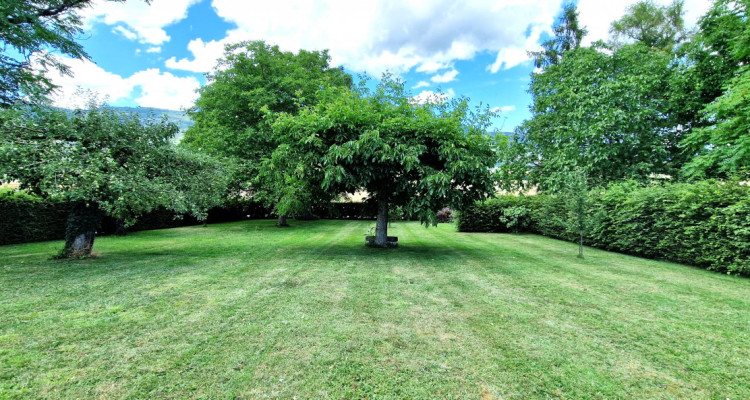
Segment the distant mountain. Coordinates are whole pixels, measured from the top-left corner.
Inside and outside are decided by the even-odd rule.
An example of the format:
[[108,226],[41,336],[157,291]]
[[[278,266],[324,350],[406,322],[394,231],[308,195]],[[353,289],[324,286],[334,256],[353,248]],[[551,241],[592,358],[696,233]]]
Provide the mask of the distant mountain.
[[128,113],[136,113],[141,120],[155,119],[159,119],[164,115],[166,115],[168,119],[178,125],[180,132],[177,137],[182,137],[182,135],[186,129],[195,123],[188,117],[184,111],[179,111],[145,107],[112,107],[113,109]]

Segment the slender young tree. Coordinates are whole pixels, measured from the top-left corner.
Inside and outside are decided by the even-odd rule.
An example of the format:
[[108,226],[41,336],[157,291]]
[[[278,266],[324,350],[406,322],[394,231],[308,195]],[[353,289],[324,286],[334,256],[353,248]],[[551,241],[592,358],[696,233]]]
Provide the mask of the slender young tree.
[[542,43],[542,50],[529,52],[529,55],[534,59],[534,63],[537,68],[545,68],[560,62],[566,52],[579,48],[583,39],[587,32],[585,27],[580,26],[578,18],[579,14],[575,4],[569,3],[564,6],[563,13],[558,22],[553,28],[554,34],[553,38]]
[[590,205],[590,189],[586,173],[586,171],[582,168],[577,167],[566,174],[566,179],[564,187],[562,187],[559,193],[563,198],[566,209],[566,214],[565,225],[569,231],[577,237],[579,246],[578,258],[584,258],[583,251],[584,238],[591,224]]

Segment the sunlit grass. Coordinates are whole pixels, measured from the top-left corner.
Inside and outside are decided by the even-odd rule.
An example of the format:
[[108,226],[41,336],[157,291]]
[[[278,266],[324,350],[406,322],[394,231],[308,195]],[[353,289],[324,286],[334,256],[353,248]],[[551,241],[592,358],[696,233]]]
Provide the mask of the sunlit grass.
[[461,234],[448,225],[426,229],[415,223],[395,223],[391,232],[399,236],[400,248],[385,250],[364,247],[364,237],[372,222],[293,221],[293,228],[276,229],[272,220],[246,222],[135,233],[128,236],[98,238],[94,247],[100,257],[81,261],[49,261],[62,245],[61,241],[0,247],[0,398],[229,398],[717,398],[750,399],[750,279],[730,277],[684,266],[586,249],[586,259],[579,260],[576,245],[531,235]]

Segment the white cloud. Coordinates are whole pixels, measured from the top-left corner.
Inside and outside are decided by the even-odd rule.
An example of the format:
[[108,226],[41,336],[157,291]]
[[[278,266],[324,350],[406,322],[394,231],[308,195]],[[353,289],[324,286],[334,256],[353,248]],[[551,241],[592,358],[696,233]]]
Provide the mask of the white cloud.
[[150,47],[145,51],[148,53],[160,53],[162,49],[161,48],[160,46],[153,46],[155,47]]
[[422,72],[430,74],[435,73],[442,69],[451,68],[450,64],[446,64],[432,61],[426,61],[421,64],[416,69],[417,72]]
[[451,98],[455,97],[455,91],[449,88],[445,92],[426,90],[421,91],[418,95],[412,96],[412,102],[419,104],[425,104],[429,103],[436,104],[442,103]]
[[377,76],[386,70],[399,74],[415,69],[419,72],[434,74],[443,69],[450,68],[454,61],[473,59],[480,51],[500,55],[493,71],[514,66],[528,59],[525,52],[530,41],[535,45],[541,32],[549,32],[563,0],[476,0],[468,2],[456,2],[452,0],[387,0],[360,2],[345,0],[278,0],[270,2],[243,2],[232,0],[213,0],[212,5],[219,16],[238,27],[229,31],[225,38],[217,42],[192,41],[189,48],[193,56],[189,59],[170,59],[166,66],[170,68],[206,72],[214,66],[224,44],[244,40],[264,39],[269,43],[277,44],[285,51],[330,49],[333,65],[343,65],[356,72],[368,72]]
[[199,95],[195,92],[200,85],[196,78],[190,77],[183,78],[177,77],[168,72],[161,73],[159,69],[154,69],[156,68],[138,72],[126,80],[132,86],[139,86],[141,89],[142,96],[135,99],[136,103],[144,107],[151,107],[169,109],[177,109],[186,108],[192,105]]
[[424,87],[429,87],[430,85],[430,83],[426,81],[422,81],[418,82],[413,88],[416,89]]
[[[588,45],[597,40],[607,40],[609,37],[609,29],[612,22],[622,17],[626,11],[628,6],[637,2],[630,0],[610,0],[606,1],[596,0],[579,0],[578,4],[579,16],[581,24],[586,27],[589,33],[584,39],[584,45]],[[684,9],[686,26],[690,28],[694,26],[699,18],[708,10],[711,4],[711,0],[686,0]],[[662,6],[670,4],[672,0],[655,0],[655,3]]]
[[62,59],[70,67],[74,76],[60,76],[50,72],[49,76],[53,82],[61,88],[52,96],[53,104],[61,107],[72,108],[84,106],[85,100],[74,96],[79,87],[91,90],[103,97],[108,97],[111,102],[130,98],[136,88],[140,88],[142,95],[134,100],[136,104],[146,107],[152,107],[176,110],[191,106],[197,97],[196,89],[201,85],[195,77],[177,77],[168,72],[161,72],[157,69],[149,69],[138,72],[127,78],[107,71],[89,61]]
[[505,105],[507,106],[497,107],[493,108],[492,111],[495,112],[504,113],[508,113],[516,110],[516,106],[514,105]]
[[216,60],[220,58],[224,53],[224,49],[225,43],[229,43],[229,41],[217,41],[213,40],[209,42],[204,42],[201,38],[189,41],[188,49],[193,55],[193,59],[189,60],[185,58],[177,60],[174,56],[167,60],[165,64],[167,68],[191,71],[204,73],[212,70],[216,64]]
[[453,70],[445,72],[446,73],[436,75],[432,77],[431,78],[430,80],[435,83],[447,83],[455,80],[455,79],[459,72],[457,70],[453,69]]
[[137,34],[134,32],[122,26],[117,26],[111,31],[113,32],[121,35],[130,40],[134,40],[137,38]]
[[109,25],[123,24],[127,26],[129,35],[119,29],[126,29],[118,25],[118,32],[125,35],[128,39],[133,40],[137,39],[144,44],[160,45],[170,39],[164,28],[183,19],[187,16],[187,8],[200,0],[153,0],[150,5],[143,1],[137,0],[122,2],[116,2],[101,0],[95,0],[92,6],[83,10],[81,14],[84,19],[84,26],[89,29],[96,23],[103,23]]
[[416,95],[412,97],[412,101],[417,104],[425,104],[429,103],[436,104],[445,102],[450,96],[446,93],[442,93],[426,90],[425,90]]

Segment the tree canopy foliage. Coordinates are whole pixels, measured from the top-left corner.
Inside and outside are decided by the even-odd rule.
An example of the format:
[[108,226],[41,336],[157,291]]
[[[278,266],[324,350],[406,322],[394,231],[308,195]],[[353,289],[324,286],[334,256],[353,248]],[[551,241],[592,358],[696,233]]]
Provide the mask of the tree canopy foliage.
[[[234,192],[246,192],[251,188],[256,199],[273,206],[278,200],[280,190],[287,190],[278,180],[258,179],[258,169],[261,163],[279,144],[279,138],[273,134],[271,127],[277,113],[295,114],[303,107],[316,104],[318,91],[323,85],[351,87],[352,78],[341,69],[329,67],[330,59],[327,51],[311,51],[301,50],[297,53],[287,52],[261,41],[239,43],[227,46],[224,57],[220,59],[214,72],[207,76],[209,83],[199,90],[200,96],[194,107],[187,112],[196,123],[188,129],[182,142],[185,146],[212,154],[232,158],[238,166],[231,186]],[[284,225],[284,214],[280,214],[280,224]],[[308,198],[315,198],[316,192],[310,192]]]
[[685,100],[682,110],[682,123],[692,128],[682,144],[691,161],[685,165],[684,175],[692,178],[711,177],[722,177],[750,169],[750,111],[748,107],[748,94],[750,78],[747,66],[750,62],[750,24],[748,20],[749,0],[735,1],[717,0],[705,16],[699,21],[700,30],[681,50],[681,54],[689,61],[679,67],[685,82],[681,95]]
[[564,6],[563,13],[558,22],[553,28],[554,37],[542,43],[542,49],[538,51],[532,51],[528,54],[534,59],[534,63],[537,68],[544,68],[556,64],[562,60],[564,54],[569,51],[579,48],[584,37],[587,33],[587,30],[579,24],[577,8],[574,4],[570,3]]
[[[556,43],[570,43],[570,32],[586,30],[564,17],[555,31],[556,37],[545,44],[545,51],[533,54],[539,70],[533,73],[530,88],[533,98],[532,117],[517,128],[508,147],[504,149],[498,175],[506,188],[538,185],[541,190],[560,190],[569,171],[582,168],[593,186],[627,179],[647,182],[659,177],[720,178],[750,169],[750,125],[748,121],[748,77],[747,66],[750,61],[750,26],[747,19],[748,1],[716,0],[707,14],[700,19],[698,31],[689,38],[682,19],[683,3],[678,0],[667,6],[658,6],[650,1],[642,1],[629,7],[625,15],[611,26],[614,40],[610,45],[599,42],[588,47],[568,46],[563,58],[553,49],[565,49]],[[570,6],[563,15],[576,16],[575,7]]]
[[648,47],[658,49],[668,53],[672,51],[676,45],[685,39],[687,34],[683,18],[684,0],[675,0],[668,6],[659,6],[651,0],[644,0],[629,6],[624,16],[618,20],[613,22],[609,32],[613,35],[613,44],[617,47],[622,44],[622,40],[630,40],[642,43]]
[[50,70],[55,70],[62,74],[70,75],[70,69],[59,59],[58,54],[78,59],[90,59],[81,44],[76,42],[76,36],[82,33],[82,21],[77,12],[90,5],[91,0],[3,0],[0,4],[0,43],[2,50],[0,54],[0,107],[7,108],[18,101],[33,102],[44,101],[45,97],[56,88],[45,73]]
[[674,152],[678,151],[669,116],[663,113],[666,102],[669,57],[661,53],[653,52],[638,43],[622,47],[609,54],[593,46],[569,51],[561,62],[533,75],[530,91],[533,95],[532,118],[524,122],[516,131],[509,146],[504,151],[504,161],[499,169],[504,182],[509,187],[520,184],[539,185],[543,189],[553,189],[562,185],[568,172],[578,167],[583,169],[594,185],[625,179],[645,180],[653,173],[665,173],[671,170],[670,164]]
[[268,133],[271,118],[265,118],[270,113],[285,113],[296,114],[299,109],[306,105],[315,103],[315,97],[322,84],[351,86],[351,77],[340,69],[329,67],[330,58],[327,52],[300,50],[297,54],[283,51],[262,41],[235,43],[226,47],[224,57],[220,59],[214,72],[207,75],[208,84],[199,89],[200,97],[188,113],[196,123],[186,131],[183,144],[214,154],[253,161],[260,159],[276,146],[273,139]]
[[385,76],[373,93],[362,87],[357,90],[330,88],[321,91],[320,103],[303,108],[298,115],[282,114],[274,124],[274,131],[286,137],[265,166],[272,171],[280,165],[289,182],[309,183],[319,181],[327,194],[366,192],[368,202],[377,204],[378,216],[375,239],[377,245],[385,247],[389,207],[401,206],[407,214],[415,216],[425,223],[436,223],[436,211],[446,206],[459,209],[494,192],[494,183],[490,171],[497,159],[487,132],[492,113],[487,110],[470,111],[466,100],[440,101],[418,104],[405,90],[401,81]]
[[207,209],[221,202],[226,172],[221,164],[204,155],[196,154],[176,147],[173,142],[178,127],[164,120],[143,122],[135,116],[124,115],[99,105],[86,110],[77,110],[71,113],[54,108],[26,108],[3,111],[0,117],[0,181],[18,180],[22,188],[43,197],[67,201],[74,205],[73,216],[84,222],[68,227],[93,235],[100,212],[131,222],[140,214],[161,207],[203,218]]

